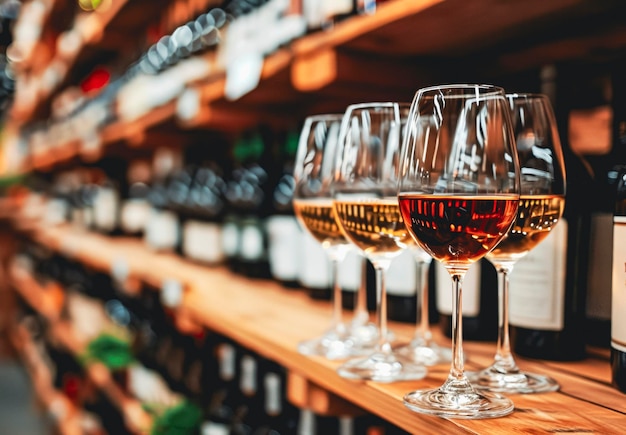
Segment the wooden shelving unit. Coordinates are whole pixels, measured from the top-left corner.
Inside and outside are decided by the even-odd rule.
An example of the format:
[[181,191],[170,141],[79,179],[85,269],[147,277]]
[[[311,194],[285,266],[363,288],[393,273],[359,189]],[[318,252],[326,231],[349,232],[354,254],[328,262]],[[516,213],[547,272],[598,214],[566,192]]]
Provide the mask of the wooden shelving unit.
[[18,353],[30,377],[35,394],[39,403],[47,410],[56,413],[56,428],[61,435],[80,435],[82,432],[79,421],[80,416],[80,412],[63,393],[55,389],[52,383],[52,374],[38,355],[33,341],[25,327],[17,324],[10,333],[9,338],[13,347]]
[[[68,322],[60,318],[64,291],[56,284],[44,287],[36,281],[28,271],[18,264],[12,263],[10,267],[10,276],[12,285],[32,308],[46,318],[51,325],[49,332],[52,340],[65,348],[78,359],[83,355],[86,345],[77,338],[74,330]],[[110,401],[117,406],[125,421],[128,428],[135,433],[148,433],[152,424],[152,418],[142,407],[141,403],[129,396],[114,382],[111,372],[104,364],[97,362],[91,362],[86,367],[86,373],[93,384],[109,397]],[[43,400],[52,400],[53,393],[36,386],[37,392],[44,392]],[[44,376],[37,373],[32,374],[36,385],[39,377]],[[61,393],[55,392],[53,398],[59,399]],[[24,331],[17,330],[23,335]]]
[[[549,63],[622,51],[626,48],[626,26],[618,18],[626,9],[622,2],[611,0],[600,2],[585,0],[526,1],[521,3],[484,0],[469,2],[461,0],[395,0],[381,5],[375,15],[357,16],[340,23],[331,31],[316,32],[297,40],[265,58],[258,87],[235,101],[228,100],[225,91],[228,74],[217,61],[215,51],[201,55],[211,67],[207,76],[187,84],[187,88],[195,92],[199,111],[188,119],[181,119],[176,111],[177,97],[140,118],[127,121],[121,120],[98,132],[101,152],[111,143],[126,142],[134,145],[143,144],[146,131],[170,121],[180,130],[195,128],[225,130],[243,128],[267,117],[301,119],[309,113],[340,109],[355,101],[394,100],[410,101],[418,88],[427,84],[490,77],[495,81],[504,74],[533,69]],[[57,144],[51,156],[37,156],[28,169],[47,168],[81,154],[77,144]],[[108,27],[111,18],[92,18],[98,23],[92,33],[104,39],[116,30]],[[35,110],[26,110],[12,115],[19,124],[33,120]],[[123,0],[118,0],[108,14],[122,14]],[[52,94],[39,94],[35,107],[47,103]],[[80,59],[66,59],[65,68],[71,70]],[[93,36],[87,39],[97,46],[98,37]],[[18,98],[14,110],[21,111]],[[37,82],[37,76],[27,79]]]
[[[624,395],[611,387],[607,350],[593,350],[585,361],[566,363],[535,361],[518,358],[518,363],[524,368],[548,374],[558,380],[562,387],[559,392],[536,395],[514,395],[516,410],[512,415],[496,420],[449,420],[415,414],[402,405],[402,396],[413,389],[440,385],[448,374],[448,366],[438,366],[431,368],[427,377],[420,381],[388,384],[349,381],[338,376],[335,370],[340,363],[301,355],[295,350],[299,341],[322,333],[329,321],[330,309],[327,303],[313,301],[300,292],[285,289],[273,282],[251,280],[237,276],[222,268],[209,268],[189,262],[175,255],[148,251],[140,240],[125,238],[113,238],[76,230],[68,226],[50,227],[34,225],[30,227],[30,236],[37,241],[99,270],[111,271],[115,263],[124,262],[129,270],[129,278],[145,281],[158,289],[167,280],[177,280],[185,286],[183,301],[177,312],[178,325],[183,329],[201,326],[228,336],[250,349],[283,365],[290,373],[289,397],[300,403],[317,403],[320,411],[351,404],[382,417],[412,433],[472,433],[489,434],[512,433],[554,433],[567,428],[583,433],[621,433],[626,422],[626,403]],[[494,344],[466,342],[467,370],[477,369],[488,365],[493,358]],[[413,330],[412,325],[392,323],[399,340],[409,340]],[[445,346],[450,341],[438,334],[437,339]]]

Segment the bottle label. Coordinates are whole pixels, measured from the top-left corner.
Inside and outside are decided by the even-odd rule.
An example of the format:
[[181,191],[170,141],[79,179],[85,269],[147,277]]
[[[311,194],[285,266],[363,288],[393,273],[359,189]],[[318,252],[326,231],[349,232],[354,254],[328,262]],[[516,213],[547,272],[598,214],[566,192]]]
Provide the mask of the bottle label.
[[296,281],[298,272],[300,248],[302,232],[294,216],[281,216],[279,215],[268,218],[266,225],[268,237],[268,248],[269,262],[272,275],[277,279],[285,281]]
[[411,297],[415,295],[417,291],[417,286],[416,273],[417,265],[413,255],[410,249],[405,249],[399,255],[392,259],[391,263],[387,272],[386,281],[386,285],[387,293],[391,295],[400,296]]
[[117,193],[113,188],[103,187],[99,189],[94,201],[93,210],[94,208],[94,223],[97,229],[105,231],[111,231],[115,229],[117,225],[119,202],[119,198]]
[[515,326],[534,329],[553,330],[557,331],[563,328],[567,243],[567,221],[562,218],[559,223],[545,239],[524,257],[518,260],[510,276],[509,298],[510,304],[510,324]]
[[587,291],[586,313],[589,318],[605,320],[609,320],[611,315],[611,277],[613,234],[613,215],[609,213],[597,213],[592,216],[590,239],[590,251],[594,254],[589,256],[589,271]]
[[338,274],[338,280],[342,290],[356,293],[360,287],[363,273],[362,274],[362,269],[365,265],[365,258],[355,249],[349,249],[344,260],[340,263]]
[[256,221],[243,224],[241,231],[241,244],[240,257],[246,260],[257,260],[263,258],[264,252],[264,239],[262,230]]
[[179,224],[177,216],[173,212],[161,210],[153,209],[152,208],[146,229],[145,238],[148,245],[154,249],[172,249],[177,245],[178,241]]
[[626,352],[626,316],[623,314],[626,313],[626,242],[626,217],[617,215],[614,219],[613,258],[612,289],[612,306],[611,329],[611,347],[622,352]]
[[265,395],[265,410],[268,415],[273,416],[281,415],[282,409],[282,384],[280,376],[277,373],[267,372],[264,379]]
[[219,346],[218,352],[219,368],[220,378],[225,381],[229,381],[235,378],[235,374],[236,366],[236,355],[234,346],[224,343]]
[[257,392],[256,373],[257,369],[256,360],[252,356],[246,355],[242,357],[241,362],[240,390],[248,396],[253,396]]
[[204,422],[201,427],[201,435],[229,435],[230,431],[228,426],[224,424],[213,422]]
[[305,233],[303,239],[301,255],[303,259],[299,273],[299,281],[305,288],[316,289],[328,289],[330,281],[330,266],[328,257],[325,252],[320,243],[315,240],[310,234]]
[[[480,263],[475,263],[470,266],[463,279],[462,290],[462,315],[468,317],[477,317],[480,313],[480,292],[481,272]],[[440,262],[436,262],[436,266],[435,270],[436,276],[436,289],[437,307],[439,312],[446,315],[452,315],[452,280],[450,274],[447,270]]]
[[141,199],[132,199],[124,201],[121,211],[120,223],[123,231],[130,234],[143,232],[148,220],[150,212],[150,205],[147,200]]
[[236,257],[239,251],[240,237],[240,233],[239,228],[235,220],[227,220],[223,223],[222,230],[222,248],[224,253],[227,258],[232,258]]
[[192,220],[185,222],[183,230],[182,250],[184,255],[192,259],[211,264],[216,264],[221,262],[224,257],[224,252],[222,248],[222,232],[221,227],[218,223],[212,222],[203,222]]

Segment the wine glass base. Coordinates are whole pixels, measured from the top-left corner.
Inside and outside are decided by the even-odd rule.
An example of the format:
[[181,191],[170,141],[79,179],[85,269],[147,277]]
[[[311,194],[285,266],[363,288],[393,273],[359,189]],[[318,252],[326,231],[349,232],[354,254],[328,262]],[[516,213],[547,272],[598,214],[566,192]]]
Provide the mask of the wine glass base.
[[417,343],[413,342],[398,347],[393,351],[399,355],[416,363],[422,364],[426,366],[431,366],[444,363],[450,363],[452,359],[452,351],[448,348],[441,347],[433,343],[428,344],[425,342]]
[[[379,330],[375,323],[374,323],[368,321],[364,323],[358,322],[352,322],[349,326],[349,330],[348,332],[356,347],[369,353],[373,351],[380,341]],[[395,336],[392,331],[388,331],[387,336],[387,341],[390,342],[394,340]]]
[[526,394],[552,392],[557,391],[560,387],[558,383],[553,379],[547,376],[517,370],[509,372],[498,370],[495,365],[478,372],[466,372],[466,375],[472,384],[476,389],[487,390],[493,392],[509,394]]
[[427,370],[424,366],[402,358],[399,358],[392,354],[388,354],[381,352],[376,352],[365,358],[358,358],[350,360],[339,367],[337,371],[340,376],[348,379],[367,380],[384,383],[389,383],[397,381],[416,380],[424,378],[427,374]]
[[348,333],[334,330],[330,330],[320,337],[304,341],[298,344],[298,353],[310,356],[322,356],[330,360],[334,360],[345,359],[355,355],[356,353],[355,343]]
[[496,393],[481,392],[472,390],[462,393],[444,390],[444,387],[436,389],[414,391],[405,395],[403,400],[406,407],[413,411],[446,418],[469,419],[480,419],[501,417],[510,414],[514,408],[513,402],[509,399]]

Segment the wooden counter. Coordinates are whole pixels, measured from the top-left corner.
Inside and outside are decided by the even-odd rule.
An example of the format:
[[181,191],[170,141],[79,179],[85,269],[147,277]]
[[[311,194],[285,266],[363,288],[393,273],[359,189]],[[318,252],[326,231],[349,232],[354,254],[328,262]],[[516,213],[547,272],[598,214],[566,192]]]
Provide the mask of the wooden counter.
[[[402,405],[403,394],[414,389],[439,386],[448,374],[448,365],[431,368],[427,377],[420,381],[385,384],[352,381],[341,378],[334,371],[340,363],[301,355],[296,350],[297,342],[321,334],[328,325],[331,312],[328,303],[311,300],[301,292],[285,289],[275,282],[252,280],[234,275],[223,268],[211,268],[191,263],[175,255],[150,252],[139,239],[111,238],[74,229],[68,226],[50,227],[30,225],[32,238],[95,268],[109,271],[124,264],[130,273],[127,278],[145,281],[158,288],[167,280],[179,280],[185,287],[183,302],[178,309],[181,326],[188,327],[198,324],[232,338],[254,351],[283,365],[298,379],[303,379],[316,387],[380,416],[412,433],[464,433],[487,434],[516,433],[586,433],[619,434],[626,430],[626,396],[610,386],[610,373],[607,349],[592,350],[583,362],[554,362],[532,361],[517,357],[520,368],[548,374],[562,385],[560,392],[532,395],[514,395],[515,412],[505,418],[482,420],[450,420],[413,413]],[[478,369],[492,362],[495,344],[466,342],[464,348],[468,359],[466,370]],[[390,323],[400,340],[408,340],[414,331],[412,325]],[[437,333],[437,338],[443,345],[450,345],[449,340]]]

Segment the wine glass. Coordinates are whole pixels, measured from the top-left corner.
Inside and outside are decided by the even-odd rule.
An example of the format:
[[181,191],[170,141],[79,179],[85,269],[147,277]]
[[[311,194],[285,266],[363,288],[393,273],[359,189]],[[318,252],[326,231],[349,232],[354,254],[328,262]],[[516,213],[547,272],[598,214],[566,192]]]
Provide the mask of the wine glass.
[[516,262],[547,237],[558,222],[564,210],[565,198],[565,173],[563,156],[555,119],[550,102],[546,96],[541,94],[506,94],[512,116],[520,168],[521,195],[516,220],[506,237],[486,257],[495,267],[498,273],[499,318],[497,348],[493,364],[478,372],[468,374],[468,378],[476,385],[494,391],[505,393],[535,393],[559,390],[559,384],[552,378],[539,374],[521,371],[516,364],[510,348],[508,307],[509,293],[509,276]]
[[398,200],[403,219],[418,244],[434,258],[442,263],[451,275],[453,296],[452,341],[452,364],[447,380],[438,388],[412,391],[404,396],[404,404],[413,411],[445,417],[474,419],[504,416],[513,411],[513,402],[501,394],[475,390],[464,373],[464,359],[462,343],[462,312],[461,303],[462,281],[471,264],[479,260],[495,247],[508,231],[516,215],[519,199],[519,166],[516,153],[510,114],[503,89],[492,85],[462,84],[429,87],[418,90],[413,101],[408,121],[406,138],[402,150]]
[[362,251],[372,263],[376,272],[376,286],[378,341],[368,356],[350,359],[338,368],[339,375],[346,378],[391,382],[400,380],[421,379],[426,375],[425,366],[396,356],[393,352],[388,334],[385,274],[393,257],[398,256],[410,237],[400,215],[396,196],[398,161],[401,140],[402,118],[408,116],[409,104],[390,103],[362,103],[348,106],[343,118],[339,138],[339,148],[335,173],[332,184],[335,211],[338,224],[348,240]]
[[333,293],[333,314],[330,328],[321,336],[299,343],[298,349],[301,354],[323,356],[329,359],[343,359],[353,355],[355,343],[342,319],[342,293],[337,277],[339,264],[344,258],[350,246],[337,225],[334,215],[330,185],[334,172],[335,159],[342,114],[323,114],[310,116],[305,119],[299,140],[294,170],[294,176],[296,185],[293,202],[294,210],[299,222],[323,247],[331,264],[331,274]]

